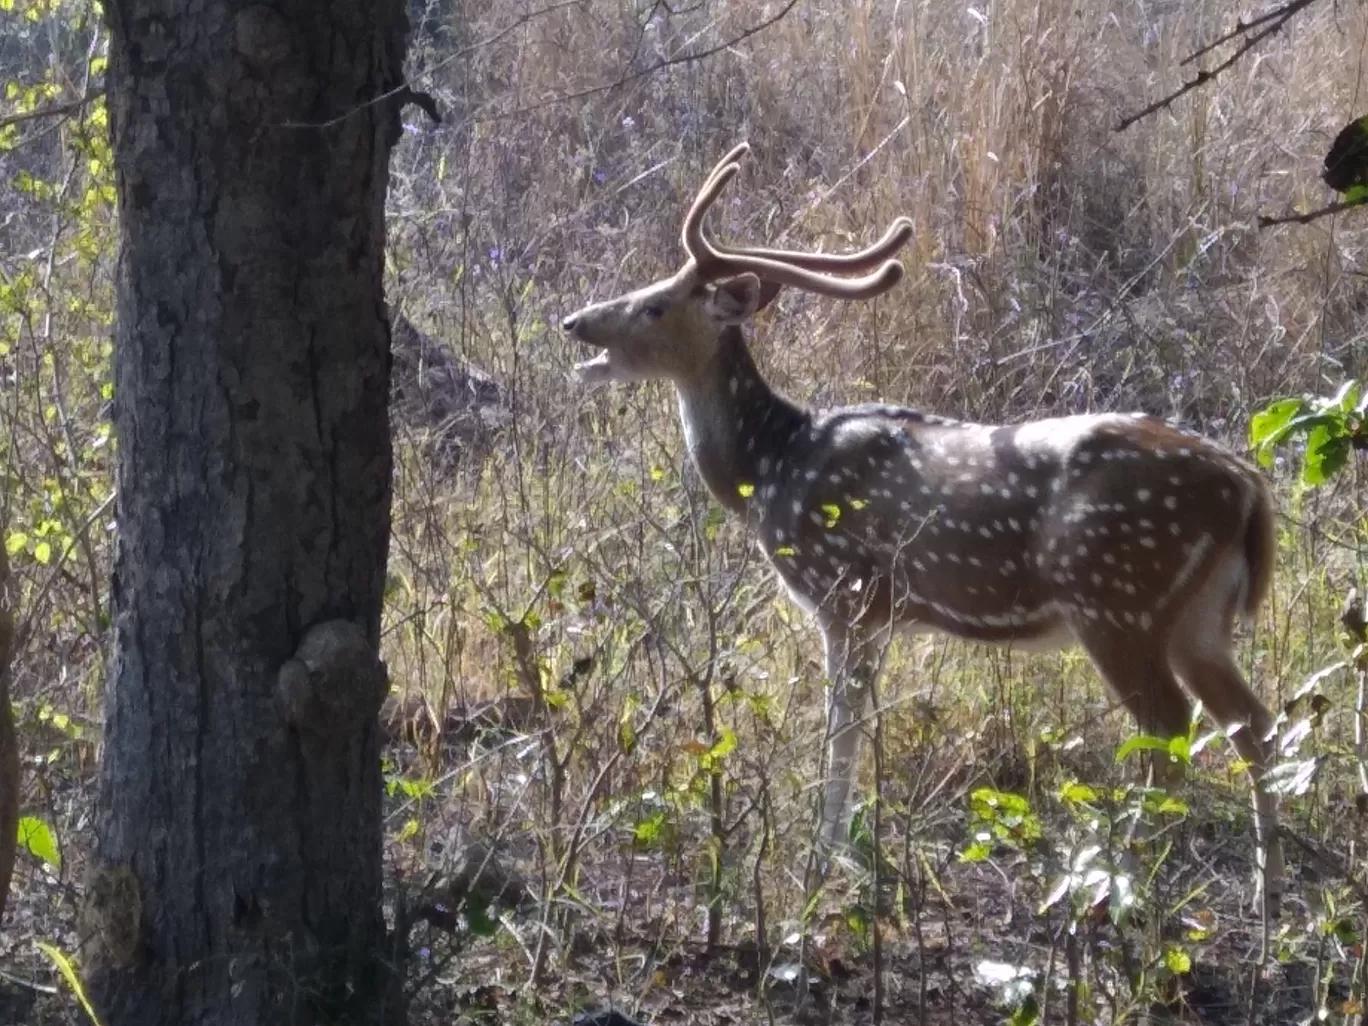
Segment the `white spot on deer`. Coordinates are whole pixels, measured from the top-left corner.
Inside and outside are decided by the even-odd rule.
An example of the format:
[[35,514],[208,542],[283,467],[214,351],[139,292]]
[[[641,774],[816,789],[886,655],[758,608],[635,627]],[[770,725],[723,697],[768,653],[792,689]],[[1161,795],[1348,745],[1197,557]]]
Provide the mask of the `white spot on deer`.
[[1151,493],[1149,489],[1142,489],[1144,488],[1136,490],[1136,500],[1143,503],[1148,502],[1151,497]]
[[1148,549],[1152,549],[1156,548],[1156,540],[1151,536],[1145,535],[1140,537],[1139,542],[1142,546]]
[[1176,510],[1178,506],[1178,498],[1174,495],[1169,495],[1165,497],[1164,502],[1165,507],[1170,510]]
[[729,379],[729,388],[732,395],[734,396],[738,394],[739,386],[739,381],[737,377],[734,376]]
[[980,526],[978,532],[983,538],[989,539],[994,535],[991,529],[985,526]]
[[1169,523],[1169,529],[1171,534],[1176,537],[1180,536],[1182,532],[1182,527],[1178,522],[1174,521]]
[[1152,626],[1152,616],[1147,612],[1140,612],[1138,619],[1139,625],[1143,631],[1149,631]]

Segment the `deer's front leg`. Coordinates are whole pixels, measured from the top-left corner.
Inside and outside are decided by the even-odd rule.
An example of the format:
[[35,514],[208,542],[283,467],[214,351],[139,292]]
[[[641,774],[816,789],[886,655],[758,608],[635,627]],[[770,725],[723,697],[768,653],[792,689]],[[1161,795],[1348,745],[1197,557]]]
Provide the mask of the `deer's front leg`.
[[878,668],[873,646],[846,629],[832,625],[823,628],[827,683],[827,724],[826,729],[827,771],[822,805],[820,840],[830,850],[841,846],[847,837],[850,819],[850,794],[869,687]]

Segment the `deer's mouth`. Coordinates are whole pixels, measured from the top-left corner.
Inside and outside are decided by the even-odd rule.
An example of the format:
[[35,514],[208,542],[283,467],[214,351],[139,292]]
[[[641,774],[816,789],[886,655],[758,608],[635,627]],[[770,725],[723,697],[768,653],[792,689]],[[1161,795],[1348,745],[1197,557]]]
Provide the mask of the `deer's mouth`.
[[585,384],[592,384],[610,380],[614,377],[612,363],[611,352],[605,349],[593,359],[575,364],[573,370],[578,381]]

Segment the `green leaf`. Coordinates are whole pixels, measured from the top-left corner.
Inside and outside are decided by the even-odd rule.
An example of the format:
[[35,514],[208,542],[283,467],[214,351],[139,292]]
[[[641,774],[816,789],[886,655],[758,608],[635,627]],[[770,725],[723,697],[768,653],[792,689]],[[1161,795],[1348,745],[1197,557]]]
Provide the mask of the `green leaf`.
[[560,598],[564,591],[568,579],[568,575],[564,569],[558,568],[551,573],[547,580],[547,590],[549,595],[553,598]]
[[638,822],[634,830],[634,838],[638,845],[652,846],[659,842],[663,834],[666,820],[664,811],[657,810]]
[[720,759],[731,753],[737,746],[737,737],[734,731],[730,727],[722,726],[719,739],[713,746],[707,755],[714,759]]
[[835,504],[822,504],[821,509],[827,518],[825,526],[829,529],[834,528],[841,516],[841,511],[839,506]]
[[13,556],[28,546],[29,538],[26,533],[17,531],[10,534],[6,540],[6,551],[8,555]]
[[1254,446],[1261,446],[1290,423],[1303,407],[1303,400],[1299,398],[1288,398],[1276,401],[1254,415],[1251,419],[1249,429],[1249,441]]
[[1350,440],[1346,435],[1332,431],[1329,426],[1324,424],[1316,427],[1308,438],[1306,454],[1303,462],[1302,479],[1308,485],[1322,484],[1340,470],[1346,462],[1350,452]]
[[1166,952],[1164,958],[1166,967],[1175,974],[1186,974],[1191,971],[1192,963],[1190,955],[1185,951],[1179,948],[1169,948]]
[[35,560],[41,564],[48,565],[51,560],[51,547],[48,542],[42,541],[35,545],[33,553]]
[[61,869],[61,857],[54,833],[45,821],[29,816],[19,819],[17,837],[19,845],[41,861],[57,869]]
[[1170,756],[1185,764],[1191,764],[1191,741],[1185,734],[1170,739],[1167,745],[1167,751]]
[[753,483],[743,482],[737,485],[737,490],[741,497],[746,498],[750,498],[754,495],[755,489]]
[[976,863],[985,861],[991,853],[991,847],[987,841],[980,840],[972,843],[965,847],[958,856],[961,861],[969,863]]
[[1170,749],[1170,740],[1144,734],[1131,737],[1118,747],[1115,759],[1118,764],[1136,752],[1153,751],[1168,753]]
[[[83,986],[73,964],[58,948],[46,942],[37,941],[36,945],[54,964],[72,991],[85,1013],[96,1026],[103,1026],[85,993]],[[0,0],[1,7],[6,0]]]
[[1060,792],[1060,799],[1067,803],[1077,804],[1095,802],[1099,796],[1096,790],[1084,784],[1077,782],[1072,782],[1065,785]]

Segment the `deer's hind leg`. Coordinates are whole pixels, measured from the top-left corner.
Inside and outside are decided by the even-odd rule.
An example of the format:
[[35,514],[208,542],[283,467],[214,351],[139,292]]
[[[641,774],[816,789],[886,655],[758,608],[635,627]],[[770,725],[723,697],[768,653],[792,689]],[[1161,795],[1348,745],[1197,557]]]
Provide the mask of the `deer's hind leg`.
[[[1192,704],[1171,667],[1167,653],[1157,649],[1155,639],[1147,635],[1132,635],[1095,622],[1071,625],[1097,671],[1112,692],[1128,711],[1142,733],[1166,739],[1186,734],[1191,723]],[[1162,755],[1151,762],[1157,785],[1172,789],[1183,777],[1183,763]]]
[[1271,738],[1275,718],[1250,687],[1235,662],[1232,652],[1233,612],[1241,567],[1233,563],[1217,569],[1187,604],[1170,640],[1169,655],[1179,676],[1208,712],[1226,731],[1233,748],[1248,767],[1252,788],[1259,868],[1257,879],[1262,910],[1266,924],[1279,917],[1285,867],[1278,832],[1277,798],[1262,787],[1263,777],[1271,766],[1274,750]]

